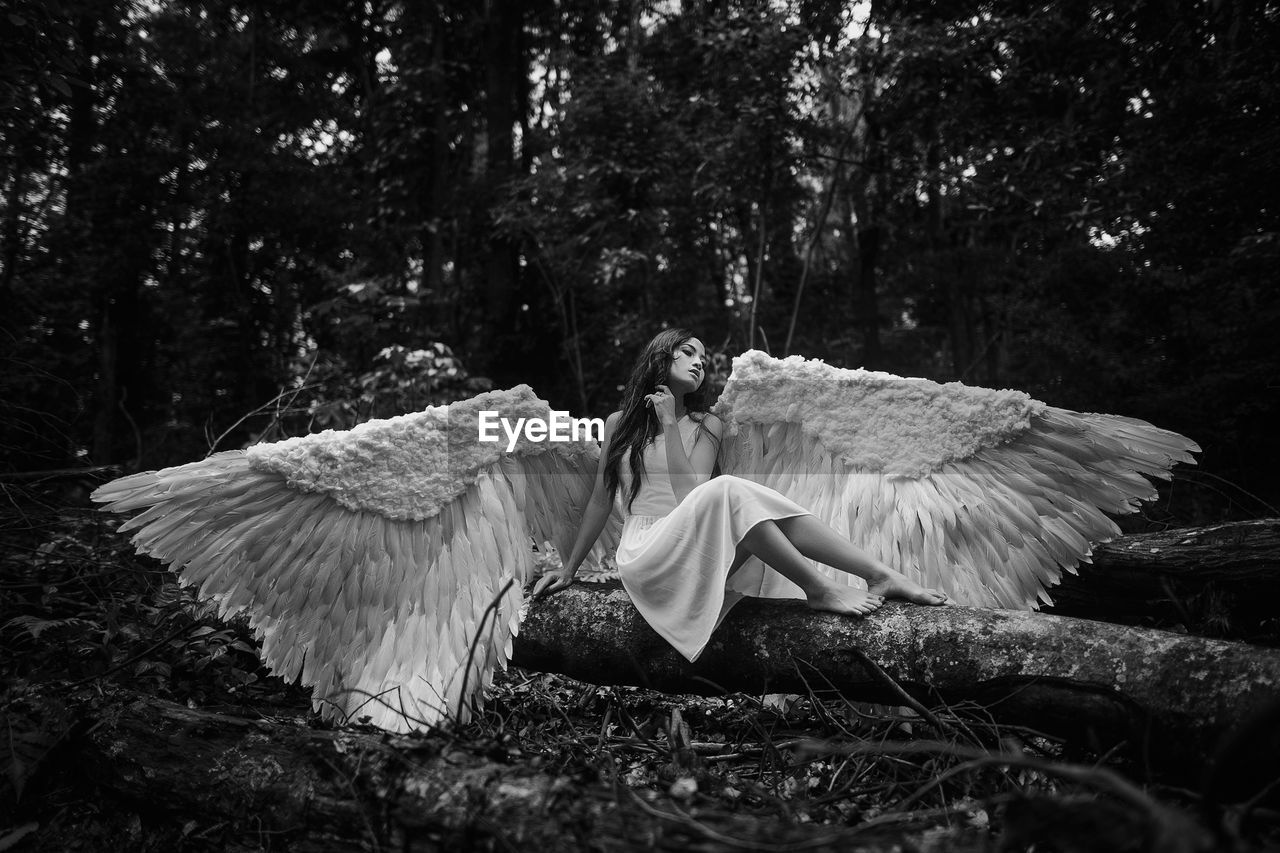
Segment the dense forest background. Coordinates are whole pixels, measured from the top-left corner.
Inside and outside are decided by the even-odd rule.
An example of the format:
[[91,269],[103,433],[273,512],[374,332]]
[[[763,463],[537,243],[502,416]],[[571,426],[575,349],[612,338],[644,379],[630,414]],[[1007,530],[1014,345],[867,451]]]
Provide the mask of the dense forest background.
[[398,0],[167,0],[11,0],[0,18],[0,473],[107,464],[151,469],[264,438],[353,423],[520,382],[574,414],[604,415],[638,347],[666,322],[689,326],[726,358],[750,346],[911,375],[1025,390],[1053,405],[1138,416],[1194,437],[1204,448],[1201,467],[1179,482],[1187,517],[1277,514],[1275,419],[1280,410],[1280,193],[1280,7],[1264,0],[1139,0],[1135,2],[660,0]]

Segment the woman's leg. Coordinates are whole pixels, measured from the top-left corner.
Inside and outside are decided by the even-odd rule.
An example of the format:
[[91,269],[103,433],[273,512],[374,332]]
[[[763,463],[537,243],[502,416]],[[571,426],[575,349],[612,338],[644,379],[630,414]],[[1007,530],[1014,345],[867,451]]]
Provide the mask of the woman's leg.
[[776,520],[777,528],[803,556],[866,580],[870,591],[888,597],[903,598],[919,604],[943,604],[946,600],[945,594],[921,586],[859,548],[812,515],[803,515]]
[[740,566],[747,553],[753,554],[801,588],[811,608],[853,615],[865,615],[883,604],[883,595],[877,592],[859,590],[834,582],[816,570],[805,557],[779,528],[780,521],[766,520],[755,525],[741,541],[733,566]]

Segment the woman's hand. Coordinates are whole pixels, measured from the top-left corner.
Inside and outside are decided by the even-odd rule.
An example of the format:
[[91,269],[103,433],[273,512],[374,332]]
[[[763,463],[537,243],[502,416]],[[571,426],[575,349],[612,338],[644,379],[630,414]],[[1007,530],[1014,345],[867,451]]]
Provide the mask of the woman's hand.
[[675,412],[675,399],[667,385],[656,385],[657,390],[645,397],[647,404],[653,408],[663,426],[669,426],[677,423],[677,418]]
[[533,591],[534,598],[539,598],[568,588],[573,583],[576,571],[562,567],[557,569],[551,569],[545,572],[535,585]]

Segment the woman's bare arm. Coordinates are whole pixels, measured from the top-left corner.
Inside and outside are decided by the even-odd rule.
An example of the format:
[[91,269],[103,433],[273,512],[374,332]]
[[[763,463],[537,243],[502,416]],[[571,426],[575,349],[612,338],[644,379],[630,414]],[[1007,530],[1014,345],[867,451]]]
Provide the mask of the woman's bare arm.
[[534,597],[566,588],[571,584],[578,569],[600,536],[612,510],[613,500],[604,481],[605,463],[615,427],[620,416],[620,412],[615,412],[606,419],[600,457],[598,461],[592,493],[585,509],[571,555],[561,555],[563,563],[561,569],[550,570],[539,579],[534,588]]

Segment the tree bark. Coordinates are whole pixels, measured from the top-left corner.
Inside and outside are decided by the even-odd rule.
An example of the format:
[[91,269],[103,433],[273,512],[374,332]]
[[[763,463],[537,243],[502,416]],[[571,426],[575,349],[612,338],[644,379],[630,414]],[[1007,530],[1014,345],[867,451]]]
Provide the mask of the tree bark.
[[1260,647],[1044,614],[950,606],[936,609],[891,602],[865,620],[813,612],[800,601],[749,600],[735,607],[695,664],[685,660],[645,624],[623,590],[615,585],[580,585],[533,607],[515,643],[515,664],[563,674],[592,683],[636,685],[671,692],[804,692],[835,687],[852,699],[899,704],[899,700],[863,658],[863,654],[924,704],[978,702],[996,719],[1110,748],[1123,742],[1160,764],[1198,766],[1216,743],[1240,720],[1264,708],[1280,688],[1280,651]]
[[1055,605],[1044,612],[1136,625],[1149,620],[1181,624],[1194,633],[1240,637],[1256,636],[1276,614],[1275,602],[1280,599],[1280,519],[1265,519],[1126,536],[1096,547],[1092,563],[1079,566],[1078,575],[1065,575],[1061,584],[1049,591]]
[[881,227],[874,224],[863,227],[851,222],[848,231],[857,259],[857,274],[853,277],[855,318],[862,331],[862,345],[861,358],[855,362],[867,369],[876,369],[883,358],[879,332],[879,306],[877,292],[877,266],[879,259],[881,236]]
[[[520,91],[519,79],[525,74],[525,58],[521,37],[524,21],[524,7],[509,0],[492,0],[483,6],[485,92],[483,104],[486,152],[486,200],[489,207],[488,216],[492,218],[501,202],[504,188],[515,175],[514,138],[513,131],[518,110],[527,110],[527,104],[515,104]],[[490,332],[488,373],[501,388],[518,318],[518,291],[519,279],[518,246],[491,226],[483,262],[483,286],[486,323]]]
[[98,374],[95,390],[96,401],[91,455],[93,460],[100,465],[115,462],[116,409],[119,404],[119,388],[118,384],[120,337],[118,313],[109,290],[103,297],[103,304],[99,310],[97,334],[98,354]]
[[[443,93],[447,91],[446,47],[446,30],[443,12],[439,6],[432,4],[428,15],[422,7],[414,5],[405,8],[405,13],[414,17],[417,27],[429,33],[431,48],[428,77],[438,94],[430,99],[430,116],[429,123],[430,155],[423,204],[424,221],[421,225],[421,239],[424,263],[423,284],[431,300],[423,299],[424,312],[431,301],[440,299],[443,287],[446,258],[443,229],[448,186],[449,140],[448,104]],[[424,326],[430,326],[430,318],[424,314]]]
[[25,146],[19,141],[15,141],[12,148],[5,151],[6,159],[12,158],[13,164],[11,174],[7,176],[6,197],[7,204],[0,236],[0,298],[10,305],[12,286],[15,279],[18,263],[22,253],[22,221],[24,213],[25,187],[27,165]]

